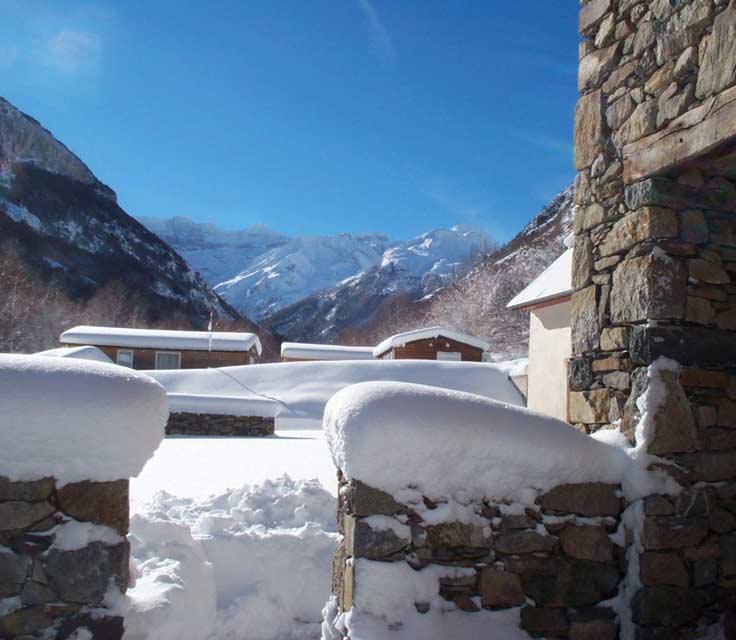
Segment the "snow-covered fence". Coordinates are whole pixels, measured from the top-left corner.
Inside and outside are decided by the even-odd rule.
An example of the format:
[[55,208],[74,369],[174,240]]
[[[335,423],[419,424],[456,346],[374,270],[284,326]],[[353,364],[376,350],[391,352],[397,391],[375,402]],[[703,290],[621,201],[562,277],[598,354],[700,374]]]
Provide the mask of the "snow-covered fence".
[[137,474],[161,441],[168,413],[165,391],[149,377],[114,365],[47,357],[0,355],[0,598],[0,638],[122,638],[126,601],[124,594],[128,585],[128,478]]
[[593,439],[556,420],[476,396],[416,385],[389,383],[365,383],[345,389],[330,401],[324,418],[332,456],[341,474],[338,523],[344,537],[333,562],[333,596],[325,610],[324,635],[329,639],[491,637],[507,640],[533,636],[616,639],[619,621],[627,617],[626,579],[628,546],[633,541],[623,523],[622,479],[631,470],[630,459],[621,449]]

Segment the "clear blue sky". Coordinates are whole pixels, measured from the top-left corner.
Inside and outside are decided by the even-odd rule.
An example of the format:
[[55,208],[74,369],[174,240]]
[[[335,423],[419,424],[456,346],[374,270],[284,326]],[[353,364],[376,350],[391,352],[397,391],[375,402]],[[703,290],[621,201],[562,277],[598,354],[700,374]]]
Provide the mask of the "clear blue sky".
[[235,229],[259,222],[288,234],[381,231],[400,239],[435,227],[463,223],[478,225],[502,240],[509,238],[574,177],[571,142],[577,65],[576,1],[442,0],[251,0],[206,2],[164,0],[84,1],[0,0],[0,94],[39,120],[88,164],[98,177],[117,191],[121,204],[130,214],[163,217],[181,215]]

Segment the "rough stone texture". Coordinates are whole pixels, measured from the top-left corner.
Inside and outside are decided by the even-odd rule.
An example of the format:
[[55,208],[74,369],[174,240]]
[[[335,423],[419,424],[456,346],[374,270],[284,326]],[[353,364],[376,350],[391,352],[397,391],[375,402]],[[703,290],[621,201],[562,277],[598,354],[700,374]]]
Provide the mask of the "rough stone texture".
[[214,414],[197,414],[180,412],[182,413],[171,413],[166,428],[166,435],[175,435],[232,436],[264,436],[273,435],[275,427],[275,419],[270,417],[246,416],[237,416]]
[[480,593],[483,606],[494,608],[521,606],[526,603],[526,596],[522,588],[520,576],[514,573],[498,570],[490,566],[481,570],[480,577]]
[[[128,481],[71,483],[57,488],[52,478],[26,482],[15,482],[0,477],[0,638],[11,640],[28,640],[40,638],[75,638],[79,629],[86,628],[99,640],[121,640],[124,631],[123,620],[118,614],[106,611],[105,596],[113,586],[124,592],[127,588],[129,576],[129,545],[123,538],[128,530]],[[83,548],[67,551],[53,548],[56,525],[73,519],[116,528],[122,537],[119,543],[110,545],[93,541]],[[14,598],[15,605],[3,608],[5,598]],[[86,612],[95,608],[95,614]]]
[[570,557],[583,560],[589,560],[595,562],[613,562],[613,545],[605,531],[599,527],[585,526],[566,526],[560,534],[560,541],[563,551]]
[[576,168],[580,170],[589,167],[603,149],[604,137],[604,115],[601,91],[597,91],[580,97],[577,105],[575,119],[575,156]]
[[617,517],[621,511],[621,503],[617,494],[618,486],[601,483],[590,483],[588,484],[576,484],[562,485],[553,489],[544,495],[542,501],[543,507],[547,510],[563,513],[573,513],[585,516],[610,516]]

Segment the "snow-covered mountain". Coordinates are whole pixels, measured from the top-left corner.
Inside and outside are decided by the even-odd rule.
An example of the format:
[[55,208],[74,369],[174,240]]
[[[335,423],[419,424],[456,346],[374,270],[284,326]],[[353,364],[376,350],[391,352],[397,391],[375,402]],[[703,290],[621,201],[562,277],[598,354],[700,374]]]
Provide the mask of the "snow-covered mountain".
[[159,219],[141,218],[142,222],[170,244],[200,272],[223,298],[246,315],[258,321],[265,320],[314,296],[333,297],[333,289],[345,291],[361,291],[369,289],[380,298],[409,291],[414,295],[423,295],[439,288],[467,266],[472,256],[486,247],[489,241],[482,231],[464,226],[435,230],[408,241],[392,241],[383,234],[342,234],[331,236],[301,236],[292,238],[273,232],[261,225],[238,231],[225,231],[213,225],[196,223],[186,218]]
[[155,320],[164,320],[175,313],[185,316],[196,325],[206,324],[211,311],[224,319],[238,316],[175,251],[118,206],[114,191],[99,181],[82,161],[35,120],[0,97],[0,242],[12,247],[41,281],[58,283],[73,299],[88,299],[109,282],[117,281],[147,301],[149,316]]

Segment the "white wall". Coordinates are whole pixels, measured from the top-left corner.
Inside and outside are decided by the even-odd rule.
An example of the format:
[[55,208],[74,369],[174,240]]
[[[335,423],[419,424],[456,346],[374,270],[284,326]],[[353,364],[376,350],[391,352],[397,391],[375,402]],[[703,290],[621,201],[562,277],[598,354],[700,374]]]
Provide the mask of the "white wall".
[[530,330],[528,376],[528,408],[567,421],[567,361],[571,353],[570,301],[534,310],[530,314]]

